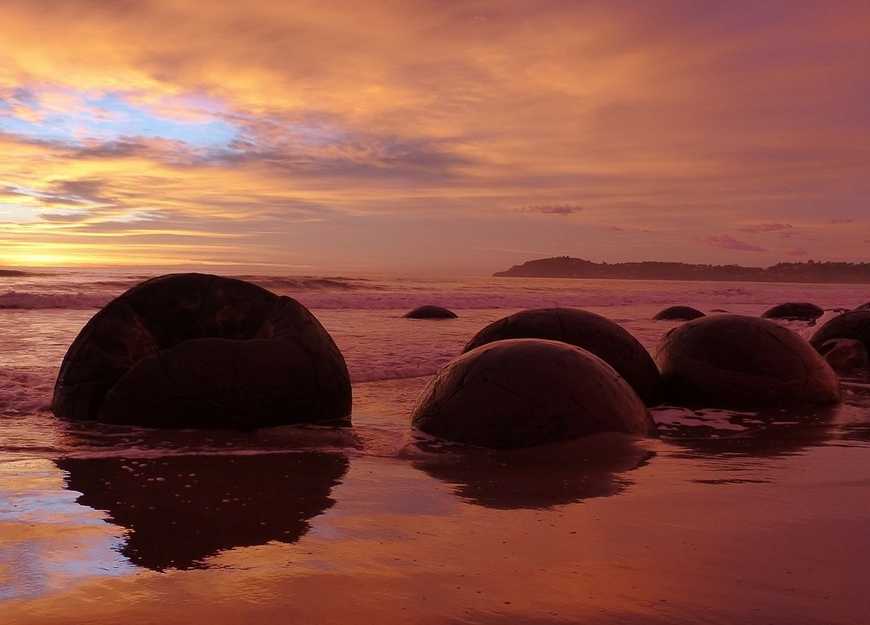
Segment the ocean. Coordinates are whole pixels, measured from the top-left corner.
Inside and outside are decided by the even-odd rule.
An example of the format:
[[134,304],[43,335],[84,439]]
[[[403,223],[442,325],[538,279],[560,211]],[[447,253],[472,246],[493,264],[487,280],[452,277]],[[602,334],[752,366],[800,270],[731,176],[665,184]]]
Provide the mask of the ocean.
[[[827,310],[821,321],[870,300],[870,285],[801,284],[506,278],[448,278],[234,275],[300,301],[315,314],[343,351],[354,387],[353,428],[285,427],[248,432],[154,430],[60,422],[49,411],[54,380],[66,350],[86,321],[114,297],[158,272],[118,269],[39,269],[0,273],[0,623],[355,623],[818,623],[852,625],[866,621],[870,606],[870,385],[866,379],[842,379],[844,403],[831,408],[737,411],[660,406],[652,410],[661,438],[643,441],[612,435],[525,451],[495,453],[436,444],[409,428],[410,409],[426,383],[482,326],[527,307],[575,306],[603,315],[625,327],[650,351],[676,322],[652,320],[656,312],[674,304],[756,316],[782,302],[809,301]],[[447,307],[459,316],[450,320],[405,320],[403,313],[426,303]],[[807,339],[816,328],[806,322],[788,322],[788,327]]]

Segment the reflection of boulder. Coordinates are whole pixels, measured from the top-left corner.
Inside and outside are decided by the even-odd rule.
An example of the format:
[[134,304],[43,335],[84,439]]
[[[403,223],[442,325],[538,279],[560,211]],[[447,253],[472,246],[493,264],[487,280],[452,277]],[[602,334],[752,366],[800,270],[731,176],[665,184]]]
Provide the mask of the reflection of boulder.
[[130,530],[122,553],[134,564],[156,570],[171,568],[186,569],[202,567],[205,558],[236,547],[260,545],[270,541],[295,542],[309,530],[308,521],[334,505],[330,493],[347,471],[348,459],[340,454],[308,451],[288,453],[259,453],[255,455],[170,455],[135,458],[105,457],[60,459],[55,462],[67,475],[67,488],[82,493],[77,503],[107,512],[113,522]]
[[819,318],[824,314],[824,310],[820,307],[814,304],[805,302],[789,302],[774,306],[766,311],[761,316],[762,318],[807,321],[814,321]]
[[677,320],[686,321],[704,317],[704,313],[692,307],[680,305],[676,305],[664,309],[654,315],[653,319],[658,320]]
[[719,315],[690,321],[673,329],[662,337],[656,351],[656,357],[672,403],[710,407],[756,407],[774,405],[824,405],[838,402],[840,397],[838,377],[820,355],[803,339],[792,331],[770,320],[738,315]]
[[647,405],[656,405],[662,398],[662,380],[657,367],[649,353],[638,340],[619,324],[600,315],[577,308],[558,307],[553,308],[525,310],[498,320],[481,329],[466,345],[462,352],[467,352],[482,345],[498,340],[524,338],[534,338],[561,341],[589,351],[609,364],[627,381]]
[[817,349],[828,340],[842,338],[860,341],[870,353],[870,309],[862,308],[844,313],[829,320],[816,331],[810,339],[810,343]]
[[403,317],[413,319],[448,319],[457,318],[457,315],[449,309],[433,305],[425,305],[416,308],[404,314]]
[[619,493],[630,483],[620,475],[644,464],[655,454],[639,445],[637,441],[619,434],[603,434],[597,436],[533,448],[502,451],[490,451],[472,448],[449,448],[435,452],[428,452],[413,462],[414,466],[435,478],[453,485],[457,496],[472,503],[496,509],[547,508]]
[[494,449],[526,447],[578,438],[607,431],[616,431],[646,436],[655,436],[655,425],[646,407],[634,391],[612,367],[590,352],[562,342],[534,339],[509,339],[489,343],[464,354],[445,365],[423,390],[412,412],[411,425],[440,439]]
[[325,422],[350,418],[351,388],[345,361],[329,334],[306,308],[291,298],[279,296],[244,281],[203,274],[176,274],[145,281],[108,304],[89,321],[67,351],[57,381],[51,410],[60,418],[163,427],[211,427],[252,428],[284,424]]

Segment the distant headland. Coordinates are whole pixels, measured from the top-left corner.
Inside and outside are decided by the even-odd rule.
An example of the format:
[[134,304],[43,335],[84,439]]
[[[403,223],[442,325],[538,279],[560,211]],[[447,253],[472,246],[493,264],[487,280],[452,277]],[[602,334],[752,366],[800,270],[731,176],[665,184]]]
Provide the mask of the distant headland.
[[767,268],[732,265],[714,265],[651,261],[608,264],[564,256],[528,261],[521,265],[516,265],[505,271],[493,273],[494,277],[592,278],[607,279],[723,281],[782,282],[845,283],[870,283],[870,263],[824,262],[813,261],[790,263],[779,263]]

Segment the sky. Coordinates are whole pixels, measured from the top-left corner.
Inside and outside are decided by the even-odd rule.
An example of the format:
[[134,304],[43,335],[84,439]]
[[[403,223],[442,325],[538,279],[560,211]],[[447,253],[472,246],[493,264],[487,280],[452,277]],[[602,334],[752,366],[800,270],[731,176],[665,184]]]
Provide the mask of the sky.
[[762,266],[783,262],[870,260],[870,3],[859,0],[608,1],[558,0],[246,0],[1,0],[0,10],[0,266],[69,265],[254,266],[296,273],[411,273],[482,276],[532,259],[565,255],[608,263],[648,260]]

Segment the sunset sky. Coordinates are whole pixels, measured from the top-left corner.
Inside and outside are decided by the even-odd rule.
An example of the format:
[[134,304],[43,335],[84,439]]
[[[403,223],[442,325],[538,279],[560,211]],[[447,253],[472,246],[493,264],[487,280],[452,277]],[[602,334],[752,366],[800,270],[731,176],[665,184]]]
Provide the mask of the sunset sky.
[[534,258],[568,255],[601,262],[657,260],[766,266],[783,261],[870,261],[870,1],[721,1],[317,0],[1,0],[0,10],[0,266],[91,264],[259,264],[298,273],[389,271],[484,275]]

